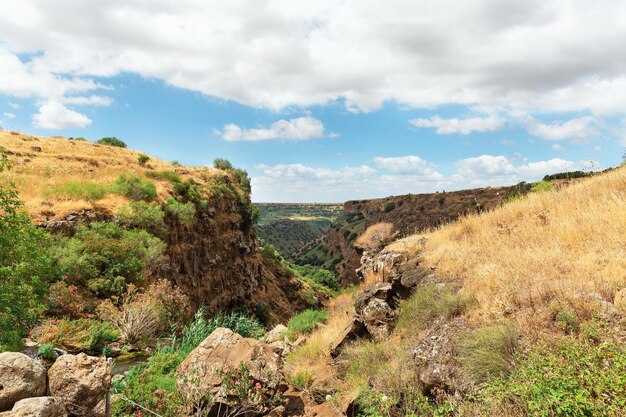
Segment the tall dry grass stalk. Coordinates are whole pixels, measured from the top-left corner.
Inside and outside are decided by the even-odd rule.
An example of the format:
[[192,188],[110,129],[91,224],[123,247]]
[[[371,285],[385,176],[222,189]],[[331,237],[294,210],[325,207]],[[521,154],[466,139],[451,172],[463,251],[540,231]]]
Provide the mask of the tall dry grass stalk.
[[[589,178],[557,191],[534,193],[520,200],[511,202],[491,212],[467,217],[433,232],[412,236],[391,244],[389,250],[415,254],[419,250],[426,263],[436,267],[439,276],[461,280],[465,290],[474,296],[479,303],[472,317],[478,324],[491,322],[515,313],[533,322],[532,317],[541,317],[549,304],[556,301],[585,306],[576,299],[613,301],[615,291],[626,286],[626,168],[618,168],[608,173]],[[419,245],[422,237],[427,239],[425,246]]]

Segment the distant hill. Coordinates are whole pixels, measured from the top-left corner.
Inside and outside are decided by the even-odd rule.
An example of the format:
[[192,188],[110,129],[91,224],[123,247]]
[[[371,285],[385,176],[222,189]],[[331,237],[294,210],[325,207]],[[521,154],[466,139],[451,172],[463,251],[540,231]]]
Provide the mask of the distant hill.
[[260,238],[276,247],[288,260],[294,260],[293,255],[301,250],[308,244],[326,233],[329,227],[342,212],[342,206],[338,204],[302,204],[288,203],[284,204],[274,203],[259,203],[259,221],[257,230]]

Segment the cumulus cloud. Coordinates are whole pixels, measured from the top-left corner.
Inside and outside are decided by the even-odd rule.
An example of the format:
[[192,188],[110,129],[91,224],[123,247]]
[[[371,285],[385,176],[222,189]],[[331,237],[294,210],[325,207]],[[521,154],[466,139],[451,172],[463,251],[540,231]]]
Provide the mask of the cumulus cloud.
[[93,95],[89,96],[83,96],[63,97],[63,104],[84,105],[100,106],[105,107],[109,106],[113,103],[113,99],[111,97],[99,95]]
[[563,122],[543,123],[533,120],[529,121],[526,128],[529,133],[535,136],[548,140],[558,140],[571,139],[577,141],[588,139],[598,134],[597,121],[594,117],[588,116],[568,120]]
[[404,175],[427,176],[434,180],[442,179],[441,174],[437,172],[435,165],[426,161],[418,156],[412,155],[406,155],[408,156],[394,157],[377,157],[373,160],[377,166],[392,174]]
[[89,125],[91,121],[87,116],[67,108],[60,102],[50,100],[41,105],[38,112],[33,117],[33,124],[35,127],[49,129],[74,129],[83,128]]
[[460,119],[456,118],[444,119],[438,116],[434,116],[430,118],[419,118],[411,120],[409,123],[416,127],[423,128],[436,128],[436,133],[441,135],[458,133],[464,135],[474,132],[481,132],[494,131],[499,129],[504,125],[504,120],[493,116],[482,118],[478,117],[472,118]]
[[378,108],[389,99],[413,107],[431,107],[448,104],[504,106],[527,111],[588,111],[600,116],[626,112],[626,59],[622,41],[626,36],[626,3],[619,0],[594,1],[592,14],[587,2],[530,0],[522,2],[515,0],[442,0],[389,2],[378,0],[315,1],[306,3],[283,0],[256,2],[213,2],[186,0],[177,2],[134,0],[77,0],[41,1],[5,0],[0,3],[0,80],[0,91],[6,94],[60,99],[68,91],[89,91],[90,77],[109,77],[122,73],[132,73],[205,94],[254,106],[278,109],[293,105],[307,106],[341,99],[351,111],[367,111]]
[[562,152],[566,149],[564,147],[557,143],[558,144],[553,144],[551,147],[553,151],[558,152]]
[[286,140],[309,140],[327,137],[335,137],[336,135],[332,133],[327,133],[323,124],[319,119],[308,116],[285,120],[283,119],[273,123],[270,127],[244,128],[232,123],[224,126],[223,131],[219,132],[223,139],[230,141],[257,141],[277,139]]
[[13,113],[9,112],[4,112],[3,115],[8,119],[13,119],[17,116]]

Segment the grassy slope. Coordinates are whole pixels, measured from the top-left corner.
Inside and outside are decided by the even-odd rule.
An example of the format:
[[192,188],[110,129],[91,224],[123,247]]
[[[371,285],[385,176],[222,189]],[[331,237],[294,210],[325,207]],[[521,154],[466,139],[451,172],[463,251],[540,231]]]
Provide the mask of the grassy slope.
[[[180,167],[152,157],[144,167],[139,164],[137,157],[143,153],[128,149],[115,147],[82,141],[71,141],[63,138],[43,137],[24,134],[16,134],[0,130],[0,146],[5,148],[10,159],[14,166],[12,170],[3,174],[3,179],[14,182],[29,214],[36,223],[52,218],[59,218],[71,211],[93,209],[114,214],[116,208],[129,202],[124,197],[114,194],[109,194],[97,201],[88,201],[57,196],[49,192],[52,187],[73,182],[92,182],[98,184],[111,184],[121,173],[145,176],[146,170],[166,171],[177,171],[182,180],[192,178],[201,184],[205,182],[201,176],[210,176],[221,171],[206,167],[198,168]],[[154,181],[156,185],[159,198],[165,198],[171,194],[171,184],[167,181]],[[31,147],[40,147],[41,151],[35,151]]]

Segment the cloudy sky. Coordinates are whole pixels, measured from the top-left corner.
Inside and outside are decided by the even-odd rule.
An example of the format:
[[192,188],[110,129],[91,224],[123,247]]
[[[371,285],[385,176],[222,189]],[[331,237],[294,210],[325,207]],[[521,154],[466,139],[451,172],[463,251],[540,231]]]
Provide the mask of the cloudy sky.
[[191,165],[209,165],[215,157],[226,157],[252,175],[255,201],[332,201],[516,183],[521,180],[535,180],[553,172],[614,166],[620,162],[626,141],[626,4],[623,0],[491,0],[375,1],[367,0],[317,1],[97,0],[1,0],[0,5],[0,127],[38,134],[88,137],[117,136],[136,149]]

